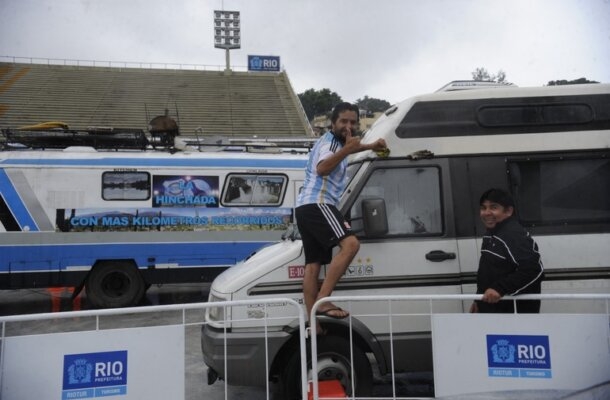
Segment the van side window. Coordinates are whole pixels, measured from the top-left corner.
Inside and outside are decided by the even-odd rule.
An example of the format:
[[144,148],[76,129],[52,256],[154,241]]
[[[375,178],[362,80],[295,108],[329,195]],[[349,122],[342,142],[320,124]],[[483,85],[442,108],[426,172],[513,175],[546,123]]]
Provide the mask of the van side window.
[[242,206],[246,205],[267,206],[278,206],[282,203],[286,190],[288,179],[286,175],[274,174],[231,174],[226,177],[222,200],[222,206]]
[[593,94],[533,97],[509,97],[430,101],[421,101],[414,104],[404,117],[396,129],[396,135],[400,138],[433,138],[472,135],[490,135],[509,134],[605,130],[610,128],[607,109],[610,98],[610,93]]
[[563,105],[551,104],[546,105],[528,104],[527,105],[509,106],[493,107],[495,106],[484,106],[477,110],[477,117],[480,125],[486,127],[522,126],[526,125],[533,126],[553,125],[582,124],[588,123],[594,121],[594,113],[592,108],[586,104],[567,104]]
[[563,158],[551,160],[529,160],[508,162],[510,177],[521,221],[529,225],[560,225],[574,223],[601,222],[610,221],[610,168],[610,162],[607,158],[577,159],[567,159]]
[[115,171],[111,172],[104,172],[102,175],[102,198],[105,200],[146,200],[150,198],[151,192],[151,183],[150,174],[147,172],[123,171]]
[[377,169],[370,176],[351,209],[350,213],[352,228],[357,232],[363,231],[362,208],[362,201],[366,199],[384,199],[388,223],[388,230],[387,235],[435,235],[443,233],[443,224],[440,187],[440,170],[435,167],[412,167],[410,168],[399,168]]

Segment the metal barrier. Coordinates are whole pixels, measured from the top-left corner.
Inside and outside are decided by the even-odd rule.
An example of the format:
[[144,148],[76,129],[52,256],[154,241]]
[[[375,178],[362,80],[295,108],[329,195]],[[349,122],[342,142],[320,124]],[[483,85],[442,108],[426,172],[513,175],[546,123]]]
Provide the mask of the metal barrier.
[[[606,330],[600,333],[606,338],[600,342],[607,345],[603,351],[607,359],[602,360],[603,365],[609,367],[602,383],[604,394],[610,395],[610,375],[610,356],[610,294],[547,294],[543,295],[522,295],[517,297],[505,296],[503,300],[542,300],[543,308],[540,314],[470,314],[468,311],[470,302],[480,299],[480,295],[406,295],[384,296],[335,296],[318,300],[314,305],[310,317],[312,321],[316,318],[316,312],[321,304],[331,301],[334,305],[340,305],[351,314],[345,319],[349,327],[350,361],[349,387],[354,388],[351,393],[346,393],[350,399],[364,399],[369,397],[356,397],[354,393],[358,382],[355,381],[356,372],[354,366],[355,322],[368,321],[381,318],[387,320],[385,335],[389,335],[389,361],[392,384],[392,397],[382,397],[388,399],[409,398],[413,397],[397,397],[394,365],[396,358],[394,347],[395,337],[410,324],[406,319],[413,317],[421,329],[422,317],[431,319],[436,315],[441,316],[453,314],[455,320],[464,320],[464,324],[471,324],[474,318],[494,318],[500,321],[510,318],[511,329],[521,318],[530,321],[543,320],[547,314],[553,314],[553,319],[559,318],[556,314],[567,313],[568,318],[575,315],[598,314],[605,315],[602,327]],[[318,336],[311,335],[311,367],[313,371],[318,371]],[[320,397],[319,389],[318,374],[311,374],[312,399],[316,400],[322,398],[327,399],[339,397]],[[371,312],[374,303],[385,304],[385,311]],[[437,371],[434,371],[435,395],[438,396]],[[409,308],[399,303],[418,303],[416,307],[411,307],[410,311],[404,311]],[[465,379],[468,385],[477,385],[470,379]],[[431,323],[430,330],[431,336],[434,336],[434,328]],[[502,398],[498,395],[489,394],[494,398]],[[373,331],[371,324],[364,324]],[[490,374],[496,371],[489,368]],[[600,390],[598,386],[592,390]],[[502,325],[496,330],[501,331]],[[514,389],[519,389],[517,383]],[[566,390],[566,395],[571,394]]]
[[[186,384],[186,393],[178,391],[172,398],[184,398],[188,400],[220,398],[201,394],[194,385],[203,385],[203,365],[201,350],[201,329],[207,323],[203,314],[214,308],[223,310],[226,316],[229,309],[256,305],[257,313],[249,316],[245,321],[263,331],[266,355],[264,369],[268,374],[272,361],[269,357],[268,339],[270,332],[267,327],[278,327],[282,323],[267,315],[268,307],[280,303],[289,305],[298,323],[301,378],[301,395],[303,399],[326,399],[346,397],[329,397],[328,393],[320,393],[319,374],[308,374],[306,345],[307,331],[303,306],[294,300],[287,298],[272,298],[246,301],[235,301],[142,307],[123,309],[80,311],[0,317],[1,336],[0,371],[0,397],[10,400],[17,398],[6,386],[16,382],[7,379],[14,376],[15,365],[6,365],[16,359],[24,363],[23,368],[28,377],[18,382],[29,390],[37,384],[33,376],[45,376],[46,372],[37,370],[35,374],[30,373],[32,367],[39,369],[43,363],[28,355],[15,357],[15,350],[7,352],[7,344],[17,338],[52,336],[53,341],[46,340],[49,347],[35,355],[44,358],[49,353],[60,351],[64,368],[58,368],[59,356],[49,370],[55,378],[46,381],[58,380],[57,371],[65,370],[65,358],[76,352],[68,348],[56,350],[52,346],[61,347],[66,341],[56,341],[56,334],[73,333],[85,337],[87,344],[79,347],[77,353],[95,353],[97,347],[108,347],[112,340],[96,340],[101,336],[90,337],[91,333],[102,333],[126,346],[133,333],[125,332],[131,328],[137,328],[135,342],[142,341],[143,334],[151,329],[153,336],[161,335],[161,344],[144,343],[144,351],[161,354],[152,363],[152,371],[159,368],[159,361],[171,363],[162,356],[172,349],[171,343],[163,343],[165,332],[162,328],[181,328],[180,334],[187,339],[180,362],[189,366],[197,365],[198,371],[185,370],[185,383],[178,382],[177,386]],[[313,307],[311,318],[316,318],[315,312],[322,303],[330,301],[345,308],[351,314],[344,321],[349,328],[345,339],[349,340],[349,378],[347,396],[352,399],[363,399],[371,397],[356,397],[357,386],[354,353],[355,346],[363,343],[355,338],[363,327],[371,331],[373,340],[382,331],[388,338],[388,367],[385,372],[391,379],[391,395],[374,399],[398,399],[414,397],[400,397],[397,387],[395,364],[401,355],[395,347],[399,334],[405,331],[405,327],[427,330],[433,338],[437,334],[434,327],[447,326],[442,318],[451,317],[455,320],[467,321],[465,325],[471,324],[476,315],[467,313],[469,303],[480,297],[475,295],[405,295],[401,296],[339,296],[319,300]],[[606,349],[602,356],[610,354],[610,294],[569,295],[523,295],[509,300],[541,299],[544,306],[557,302],[557,307],[543,307],[542,314],[496,314],[490,318],[502,321],[510,320],[512,329],[518,333],[518,322],[522,319],[529,321],[544,320],[550,313],[554,319],[562,320],[562,312],[567,318],[597,314],[601,316]],[[223,393],[213,393],[229,400],[231,380],[227,366],[229,357],[226,339],[228,324],[224,324],[224,378]],[[311,370],[319,372],[318,353],[318,337],[311,334]],[[270,384],[268,379],[264,391],[258,398],[249,388],[240,394],[233,390],[231,394],[241,398],[246,394],[249,399],[270,398],[271,392]],[[150,375],[146,381],[147,386],[153,382],[168,386],[173,384],[164,376]],[[53,391],[42,388],[44,395],[20,397],[25,398],[57,397]],[[131,386],[129,391],[115,387],[111,390],[124,390],[126,398],[129,394],[137,396],[137,387]],[[603,382],[595,390],[610,394],[610,386]],[[229,317],[217,320],[220,324],[240,322]],[[433,371],[435,391],[439,383],[437,371]],[[561,377],[560,367],[554,364],[552,372]],[[493,374],[498,368],[485,367],[485,373]],[[610,356],[600,359],[610,365]],[[155,393],[150,398],[168,398]],[[380,321],[384,321],[384,329],[378,329]],[[160,347],[170,347],[165,353],[160,351]],[[263,365],[251,365],[253,369],[263,368]],[[129,385],[138,383],[134,377]],[[600,373],[610,373],[610,367]],[[64,398],[85,398],[67,396],[64,392]],[[463,327],[467,335],[470,327]],[[116,353],[116,346],[109,346]],[[263,313],[258,312],[263,304]],[[54,382],[58,388],[61,382]],[[69,336],[70,341],[77,336]],[[534,342],[532,349],[537,349]],[[542,375],[551,373],[543,371]],[[442,390],[447,391],[447,385]]]
[[[126,328],[138,328],[137,333],[141,335],[148,329],[178,326],[182,328],[187,342],[185,346],[185,364],[191,365],[195,364],[203,368],[201,349],[201,327],[205,324],[204,312],[212,308],[247,307],[252,304],[263,305],[265,311],[268,304],[280,301],[290,306],[295,310],[294,317],[299,323],[302,385],[304,398],[306,398],[306,383],[305,364],[306,360],[305,341],[305,314],[302,306],[292,299],[277,298],[252,301],[241,301],[138,307],[121,309],[94,310],[10,316],[0,317],[1,334],[0,373],[0,397],[9,400],[16,398],[15,391],[9,393],[6,377],[11,368],[15,369],[16,365],[6,365],[7,342],[12,339],[35,335],[43,338],[50,335],[77,332],[82,335],[87,335],[93,332],[110,333],[115,331],[120,335],[118,340],[123,341],[121,336]],[[204,373],[193,376],[194,381],[185,378],[187,389],[184,398],[190,400],[210,397],[193,386],[204,382]],[[22,360],[24,364],[23,369],[37,368],[37,373],[30,376],[20,382],[24,387],[29,386],[31,391],[37,383],[33,376],[44,375],[46,371],[40,371],[39,363],[37,359],[24,355]],[[156,382],[166,386],[173,384],[164,376],[149,376],[146,382]],[[91,343],[91,345],[113,348],[117,338],[111,338],[100,343]],[[58,398],[52,391],[42,388],[45,395],[36,398]],[[230,377],[225,376],[223,399],[228,399],[228,384]],[[265,366],[251,366],[255,368],[264,368],[268,371],[270,361],[267,357]],[[270,389],[267,381],[265,398],[270,399]],[[266,327],[269,323],[266,317],[260,317],[260,321]],[[159,351],[151,343],[148,350],[152,353]],[[62,370],[61,365],[53,365],[50,371]],[[78,350],[82,353],[94,353],[94,350]],[[69,397],[64,393],[64,398],[83,398],[76,395]],[[130,386],[131,391],[135,397],[137,390]],[[185,375],[193,375],[191,371],[185,369]],[[268,333],[265,328],[265,346]],[[68,354],[72,350],[66,349],[63,354]],[[21,398],[35,398],[29,395]],[[37,354],[44,359],[44,354]],[[163,398],[154,396],[146,398]],[[62,382],[54,382],[57,386]],[[189,346],[192,351],[189,355]]]

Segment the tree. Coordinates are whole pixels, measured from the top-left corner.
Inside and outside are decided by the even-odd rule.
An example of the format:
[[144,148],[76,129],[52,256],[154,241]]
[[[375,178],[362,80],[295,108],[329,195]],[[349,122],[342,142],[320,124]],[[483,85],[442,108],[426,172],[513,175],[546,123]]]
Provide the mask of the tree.
[[581,77],[581,78],[573,80],[567,81],[569,80],[560,80],[550,81],[548,82],[548,86],[561,85],[582,84],[589,83],[600,83],[598,82],[589,80],[583,77]]
[[388,109],[392,105],[388,101],[369,97],[366,94],[363,99],[356,100],[355,104],[361,109],[366,110],[373,113],[376,112],[382,112]]
[[496,75],[490,75],[486,69],[481,67],[482,68],[477,68],[472,72],[471,72],[473,80],[478,81],[496,82],[501,83],[508,83],[506,80],[506,74],[503,70],[499,70]]
[[310,121],[317,115],[324,115],[330,113],[335,105],[343,101],[341,97],[336,93],[327,88],[317,91],[313,89],[309,89],[302,93],[298,94],[299,98],[307,116]]

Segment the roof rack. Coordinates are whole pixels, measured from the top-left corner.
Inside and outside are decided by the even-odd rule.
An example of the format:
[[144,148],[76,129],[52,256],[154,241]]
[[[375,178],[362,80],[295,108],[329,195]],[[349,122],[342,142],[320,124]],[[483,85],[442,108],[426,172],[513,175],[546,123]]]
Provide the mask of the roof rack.
[[172,152],[181,151],[236,151],[264,153],[308,153],[311,149],[317,138],[294,138],[290,137],[266,138],[239,138],[216,136],[173,136],[147,135],[142,129],[101,127],[90,127],[82,131],[65,129],[65,127],[46,124],[15,129],[2,129],[0,137],[0,150],[51,149],[63,149],[74,146],[85,147],[90,147],[97,150],[141,150],[152,149]]
[[506,82],[485,81],[465,80],[456,80],[450,82],[436,91],[437,92],[464,90],[474,89],[491,88],[518,87],[512,83]]
[[175,148],[182,150],[213,151],[225,151],[263,153],[308,153],[316,142],[318,138],[286,137],[262,138],[249,138],[245,137],[241,138],[217,136],[182,136],[175,138]]
[[50,130],[20,130],[2,129],[3,142],[1,144],[2,149],[11,150],[28,148],[33,149],[60,149],[75,146],[86,146],[98,149],[146,149],[149,144],[148,140],[145,134],[142,130],[121,130],[112,132],[94,131]]

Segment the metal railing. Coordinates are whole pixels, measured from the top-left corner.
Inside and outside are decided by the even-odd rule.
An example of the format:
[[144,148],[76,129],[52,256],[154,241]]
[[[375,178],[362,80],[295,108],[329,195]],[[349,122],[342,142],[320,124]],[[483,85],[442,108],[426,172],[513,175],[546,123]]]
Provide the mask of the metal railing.
[[[213,322],[222,329],[224,341],[224,398],[228,399],[229,381],[227,365],[229,361],[227,338],[229,331],[228,325],[237,322],[244,322],[255,327],[252,331],[260,333],[265,349],[264,365],[265,371],[270,372],[270,366],[275,360],[269,359],[269,327],[277,328],[286,320],[298,320],[298,329],[294,334],[299,336],[301,394],[303,399],[312,398],[316,400],[320,399],[318,373],[309,374],[306,359],[310,359],[312,371],[318,371],[318,336],[308,334],[303,306],[293,299],[285,298],[264,299],[140,307],[120,309],[94,310],[10,316],[0,317],[0,337],[1,341],[0,366],[0,394],[3,390],[6,337],[63,332],[85,332],[117,329],[127,327],[150,327],[152,322],[144,318],[147,314],[173,312],[170,320],[154,320],[152,324],[181,325],[185,327],[202,327],[207,323],[213,323],[204,318],[204,313],[210,309],[224,310],[223,316],[229,315],[228,310],[234,307],[246,307],[254,305],[262,310],[256,317],[250,316],[242,320],[224,317]],[[394,364],[395,358],[392,335],[401,331],[398,325],[410,316],[425,318],[448,312],[447,303],[456,303],[451,309],[453,314],[468,313],[467,302],[479,299],[480,295],[402,295],[378,296],[338,296],[321,299],[315,303],[310,317],[312,321],[316,318],[316,312],[321,304],[330,301],[341,306],[351,314],[345,319],[350,331],[344,339],[349,340],[350,385],[352,392],[347,395],[354,400],[356,386],[354,364],[355,325],[372,317],[387,320],[387,333],[390,337],[389,374],[391,378],[391,397],[374,397],[392,399],[414,397],[399,397],[396,387]],[[504,298],[511,301],[540,299],[543,303],[578,304],[583,307],[557,307],[557,311],[543,309],[542,314],[559,313],[602,314],[610,321],[610,294],[547,294],[541,295],[526,295]],[[270,317],[267,311],[279,303],[289,305],[290,313],[277,317]],[[379,304],[375,312],[356,312],[362,304]],[[405,312],[402,302],[415,302],[421,306],[417,310]],[[198,364],[203,364],[200,350],[192,355]],[[270,399],[270,383],[268,378],[265,389],[265,398]],[[308,335],[311,345],[311,358],[307,355],[306,342]],[[24,359],[24,363],[36,364],[36,360]],[[263,368],[263,365],[252,365],[251,368]],[[37,322],[37,326],[27,326],[33,322]],[[200,341],[200,336],[192,340]]]
[[[162,63],[127,61],[86,60],[70,59],[61,59],[30,57],[22,57],[16,56],[0,55],[0,62],[30,64],[53,65],[84,67],[100,67],[123,68],[154,69],[177,70],[208,71],[223,71],[227,67],[224,65],[210,65],[200,64],[178,63]],[[232,70],[244,72],[248,70],[247,66],[231,66]]]
[[[357,384],[355,380],[356,372],[354,368],[354,319],[377,317],[387,318],[388,333],[390,337],[390,354],[389,361],[392,386],[392,397],[383,397],[392,400],[414,397],[398,397],[396,389],[397,383],[395,379],[396,373],[394,369],[395,352],[393,347],[394,341],[392,337],[394,333],[393,322],[396,317],[419,316],[431,316],[436,313],[446,312],[446,308],[438,306],[438,303],[457,302],[461,304],[454,313],[469,313],[465,302],[472,302],[480,299],[481,295],[378,295],[376,296],[335,296],[319,299],[314,305],[309,317],[312,322],[317,318],[317,311],[322,304],[329,302],[341,306],[350,313],[345,319],[349,327],[350,361],[350,374],[352,393],[346,393],[349,399],[368,399],[368,397],[355,397],[355,389]],[[504,296],[503,300],[513,301],[524,300],[540,300],[544,303],[552,301],[589,302],[601,303],[599,307],[584,306],[578,309],[577,313],[607,314],[610,324],[610,294],[541,294],[536,295]],[[386,312],[355,314],[351,312],[356,303],[386,303]],[[419,310],[412,313],[398,312],[395,304],[399,302],[419,302],[427,304],[428,311]],[[311,337],[311,371],[318,371],[318,337],[314,333]],[[320,399],[318,374],[311,374],[312,400]],[[606,383],[604,389],[610,395],[610,383]],[[571,309],[565,311],[568,313],[575,312]],[[336,399],[329,397],[321,397],[325,399]],[[548,313],[543,310],[541,313]]]
[[[304,399],[307,395],[306,379],[305,314],[302,306],[292,299],[282,298],[252,300],[153,306],[98,310],[93,310],[8,316],[0,317],[0,398],[3,392],[6,347],[7,337],[72,332],[85,332],[120,329],[127,327],[136,327],[144,329],[155,326],[180,325],[187,327],[199,327],[205,324],[203,316],[206,310],[212,308],[245,307],[255,304],[263,307],[264,315],[267,315],[267,305],[280,302],[290,305],[294,311],[294,318],[299,322],[299,346],[301,357],[301,381]],[[202,378],[200,382],[187,382],[187,400],[206,397],[206,393],[195,396],[198,392],[194,386],[203,382]],[[224,354],[225,368],[224,391],[224,399],[228,399],[229,390],[226,376],[228,359],[226,341],[225,341]],[[258,318],[263,327],[266,353],[268,342],[267,327],[273,318]],[[191,363],[203,364],[201,350],[191,356],[195,358]],[[264,368],[269,372],[271,360],[266,356],[264,366],[252,366],[252,368]],[[24,358],[23,362],[29,365],[36,365],[36,360]],[[265,398],[269,400],[271,391],[267,380]],[[197,330],[198,337],[191,339],[200,343],[200,330]],[[162,318],[157,316],[172,313],[170,318]],[[168,384],[163,377],[159,377],[160,381]],[[149,314],[156,314],[148,319]],[[227,331],[225,323],[225,339]]]

